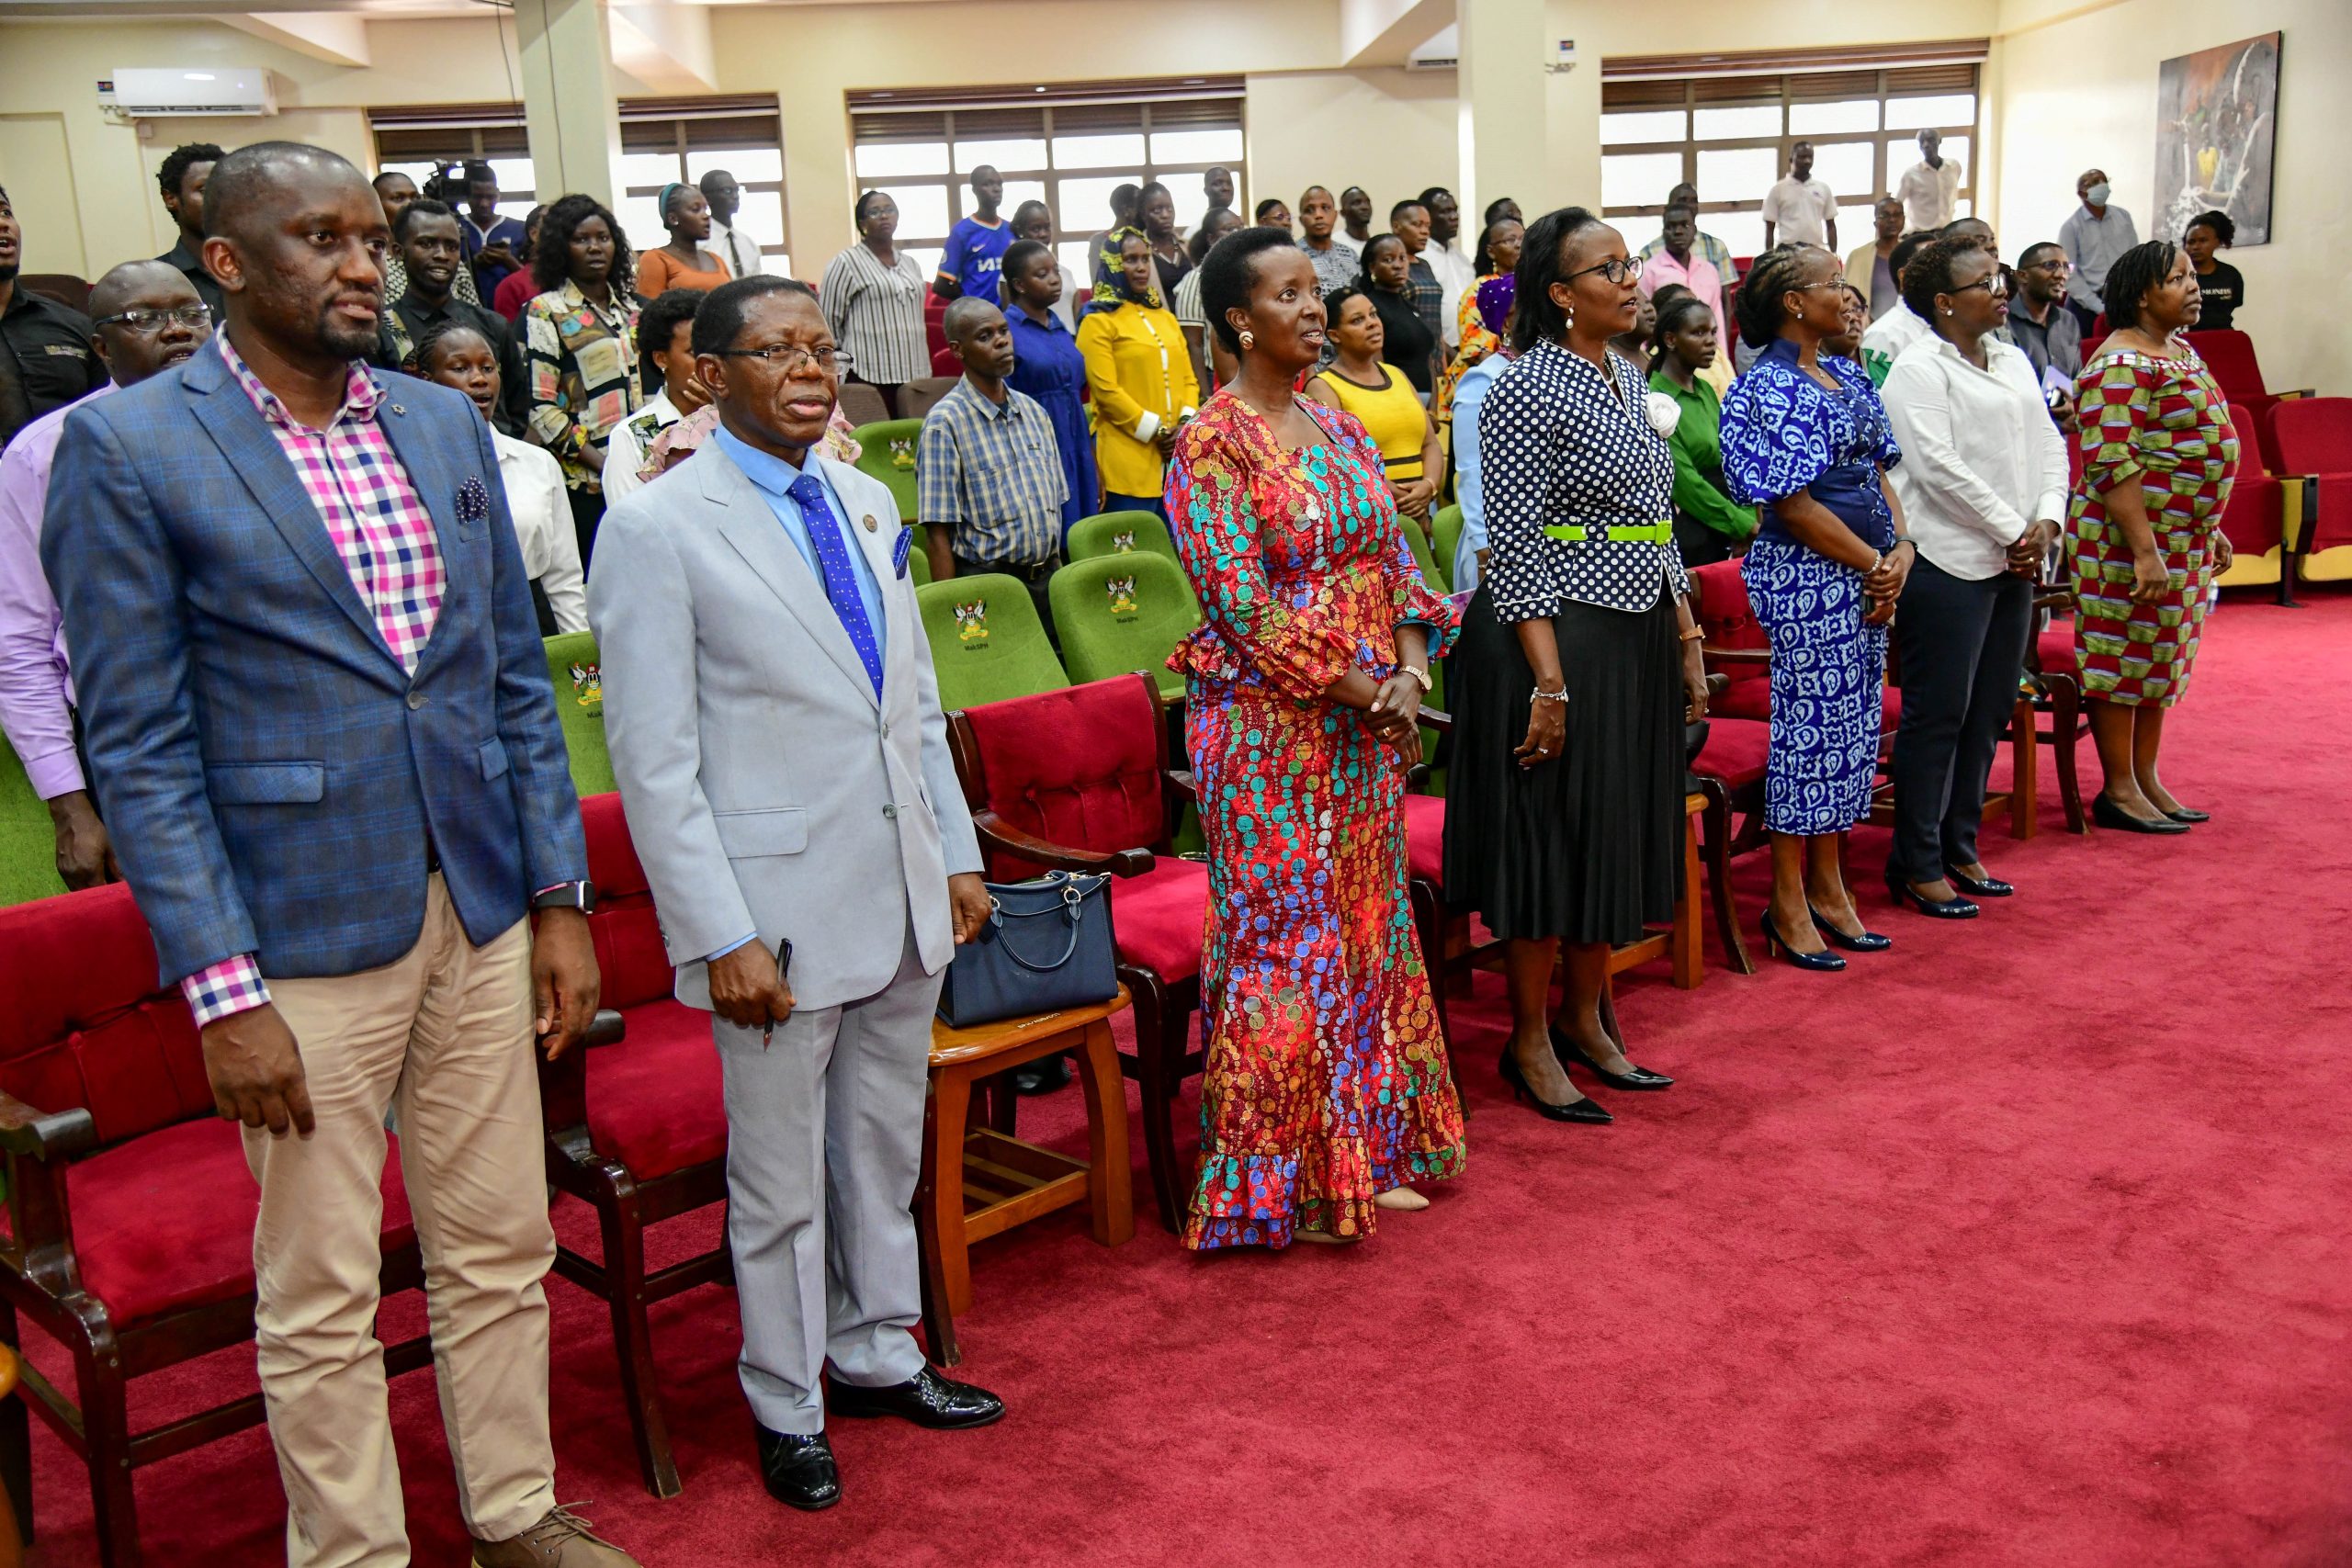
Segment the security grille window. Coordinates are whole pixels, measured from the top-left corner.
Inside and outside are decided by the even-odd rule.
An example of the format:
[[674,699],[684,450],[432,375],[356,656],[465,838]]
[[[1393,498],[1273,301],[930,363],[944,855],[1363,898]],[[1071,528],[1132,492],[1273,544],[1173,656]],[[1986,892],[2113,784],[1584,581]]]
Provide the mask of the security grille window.
[[[772,271],[788,272],[791,265],[786,230],[780,121],[773,96],[620,100],[623,191],[617,211],[631,247],[642,251],[668,242],[656,204],[661,187],[671,182],[695,182],[714,168],[733,173],[743,191],[737,221],[761,240]],[[508,103],[370,110],[380,169],[406,172],[421,184],[436,170],[473,159],[487,160],[500,179],[502,212],[522,219],[539,199],[519,104]]]
[[1091,275],[1085,242],[1110,223],[1109,194],[1120,184],[1159,181],[1170,186],[1178,224],[1189,231],[1205,209],[1201,175],[1215,165],[1232,170],[1239,192],[1246,192],[1242,84],[1238,78],[1193,78],[922,93],[860,92],[849,94],[856,187],[888,193],[900,211],[896,243],[928,273],[936,269],[952,226],[973,209],[967,177],[980,164],[994,165],[1006,182],[1001,213],[1008,220],[1024,200],[1042,200],[1055,216],[1054,242],[1061,261],[1082,279]]
[[1798,141],[1811,141],[1815,154],[1814,175],[1830,186],[1838,200],[1840,246],[1850,250],[1871,234],[1871,207],[1918,158],[1919,130],[1934,128],[1942,134],[1941,155],[1962,168],[1955,215],[1972,215],[1978,186],[1979,76],[1987,46],[1981,39],[1911,48],[1612,59],[1602,63],[1602,209],[1637,247],[1656,234],[1670,187],[1687,180],[1700,192],[1701,227],[1744,258],[1764,248],[1762,201],[1771,186],[1788,172],[1789,149]]

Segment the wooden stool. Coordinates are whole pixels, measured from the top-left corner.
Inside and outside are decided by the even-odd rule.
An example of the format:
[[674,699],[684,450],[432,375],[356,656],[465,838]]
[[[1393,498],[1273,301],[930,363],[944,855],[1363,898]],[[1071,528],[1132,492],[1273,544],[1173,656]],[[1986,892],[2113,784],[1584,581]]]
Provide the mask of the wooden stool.
[[[23,1545],[13,1499],[29,1497],[28,1455],[23,1440],[26,1435],[22,1407],[17,1405],[11,1414],[12,1433],[0,1449],[0,1568],[19,1568],[23,1561]],[[15,1398],[20,1375],[19,1352],[14,1348],[0,1343],[0,1403]]]
[[[958,1030],[934,1021],[922,1167],[914,1207],[922,1261],[922,1314],[931,1361],[947,1367],[960,1360],[952,1319],[972,1304],[968,1245],[1082,1201],[1090,1205],[1094,1240],[1114,1247],[1133,1237],[1134,1223],[1125,1089],[1108,1019],[1130,1005],[1124,985],[1114,998],[1095,1005]],[[991,1128],[968,1125],[974,1082],[1062,1051],[1076,1051],[1088,1117],[1091,1157],[1084,1162],[1030,1145]],[[943,1173],[960,1169],[960,1180],[945,1179]]]

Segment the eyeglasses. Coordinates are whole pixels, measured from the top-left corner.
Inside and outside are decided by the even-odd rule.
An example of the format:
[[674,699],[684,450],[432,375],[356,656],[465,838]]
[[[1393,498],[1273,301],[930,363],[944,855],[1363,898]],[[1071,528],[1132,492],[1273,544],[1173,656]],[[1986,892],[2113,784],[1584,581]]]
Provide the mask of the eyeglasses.
[[2024,269],[2040,271],[2061,276],[2070,275],[2073,269],[2071,263],[2062,255],[2049,257]]
[[1973,283],[1959,287],[1948,291],[1953,295],[1982,289],[1994,299],[2005,299],[2009,291],[2007,280],[2000,273],[1995,272]]
[[756,348],[716,350],[718,357],[752,357],[778,366],[786,376],[796,373],[806,364],[814,364],[822,372],[837,376],[847,375],[852,368],[853,357],[848,351],[835,347],[811,349],[794,344],[780,344]]
[[123,324],[135,333],[148,335],[159,333],[169,323],[194,329],[209,328],[211,321],[209,310],[199,302],[168,310],[147,308],[136,309],[98,319],[93,325],[100,327]]
[[1638,262],[1626,258],[1612,258],[1602,263],[1566,275],[1561,281],[1569,282],[1587,275],[1596,273],[1601,274],[1613,285],[1622,286],[1638,277],[1642,267]]

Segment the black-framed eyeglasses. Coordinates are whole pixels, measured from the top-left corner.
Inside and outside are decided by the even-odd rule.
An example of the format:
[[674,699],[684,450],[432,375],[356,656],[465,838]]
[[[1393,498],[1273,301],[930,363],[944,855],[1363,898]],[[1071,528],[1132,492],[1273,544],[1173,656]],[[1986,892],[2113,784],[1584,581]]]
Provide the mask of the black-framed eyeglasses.
[[1966,292],[1982,289],[1994,299],[2006,299],[2009,291],[2006,277],[1996,271],[1973,283],[1959,286],[1946,292],[1955,296]]
[[1595,273],[1602,274],[1612,285],[1622,286],[1639,277],[1642,264],[1629,258],[1612,258],[1600,264],[1566,275],[1561,281],[1570,283],[1581,276]]
[[814,363],[820,371],[838,376],[849,374],[854,359],[848,351],[835,347],[811,349],[794,344],[778,344],[763,347],[718,350],[714,354],[719,357],[752,357],[778,366],[786,376],[795,373],[805,364]]
[[148,335],[159,333],[169,323],[192,328],[209,328],[211,321],[209,310],[202,303],[193,303],[168,310],[147,308],[135,309],[98,319],[93,325],[99,327],[121,325],[137,334]]

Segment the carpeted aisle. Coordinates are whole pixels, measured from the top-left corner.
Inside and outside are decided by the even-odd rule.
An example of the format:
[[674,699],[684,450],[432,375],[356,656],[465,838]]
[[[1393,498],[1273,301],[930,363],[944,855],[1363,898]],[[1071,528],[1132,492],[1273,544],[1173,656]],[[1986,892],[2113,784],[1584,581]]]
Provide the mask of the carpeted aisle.
[[[2218,818],[2181,841],[2064,834],[2052,791],[2030,844],[1990,830],[1985,859],[2024,894],[1957,930],[1890,910],[1877,883],[1885,835],[1861,832],[1852,858],[1867,916],[1898,945],[1836,977],[1773,966],[1747,980],[1714,967],[1695,994],[1639,976],[1619,994],[1636,1059],[1682,1079],[1666,1095],[1600,1094],[1621,1118],[1610,1130],[1555,1126],[1510,1105],[1493,1074],[1502,1009],[1492,978],[1455,1015],[1474,1152],[1469,1172],[1362,1247],[1192,1258],[1146,1214],[1125,1248],[1099,1249],[1070,1213],[978,1248],[963,1373],[1006,1394],[1012,1418],[977,1435],[837,1422],[847,1501],[813,1518],[770,1504],[752,1473],[731,1295],[706,1289],[657,1311],[656,1335],[686,1494],[658,1504],[639,1484],[601,1305],[554,1281],[560,1488],[653,1568],[807,1562],[849,1564],[1898,1564],[1961,1568],[2328,1568],[2352,1561],[2352,1082],[2343,961],[2352,931],[2345,785],[2352,596],[2298,612],[2233,603],[2221,613],[2172,735],[2169,784]],[[277,1556],[284,1506],[258,1431],[143,1471],[138,1484],[151,1562],[258,1565]],[[465,1562],[430,1377],[392,1388],[420,1564]],[[35,1444],[43,1565],[95,1562],[82,1470],[44,1430]],[[252,1379],[248,1350],[203,1379],[153,1380],[141,1415]],[[1028,1111],[1032,1130],[1069,1125],[1075,1093]],[[1760,855],[1741,865],[1743,908],[1761,908]]]

